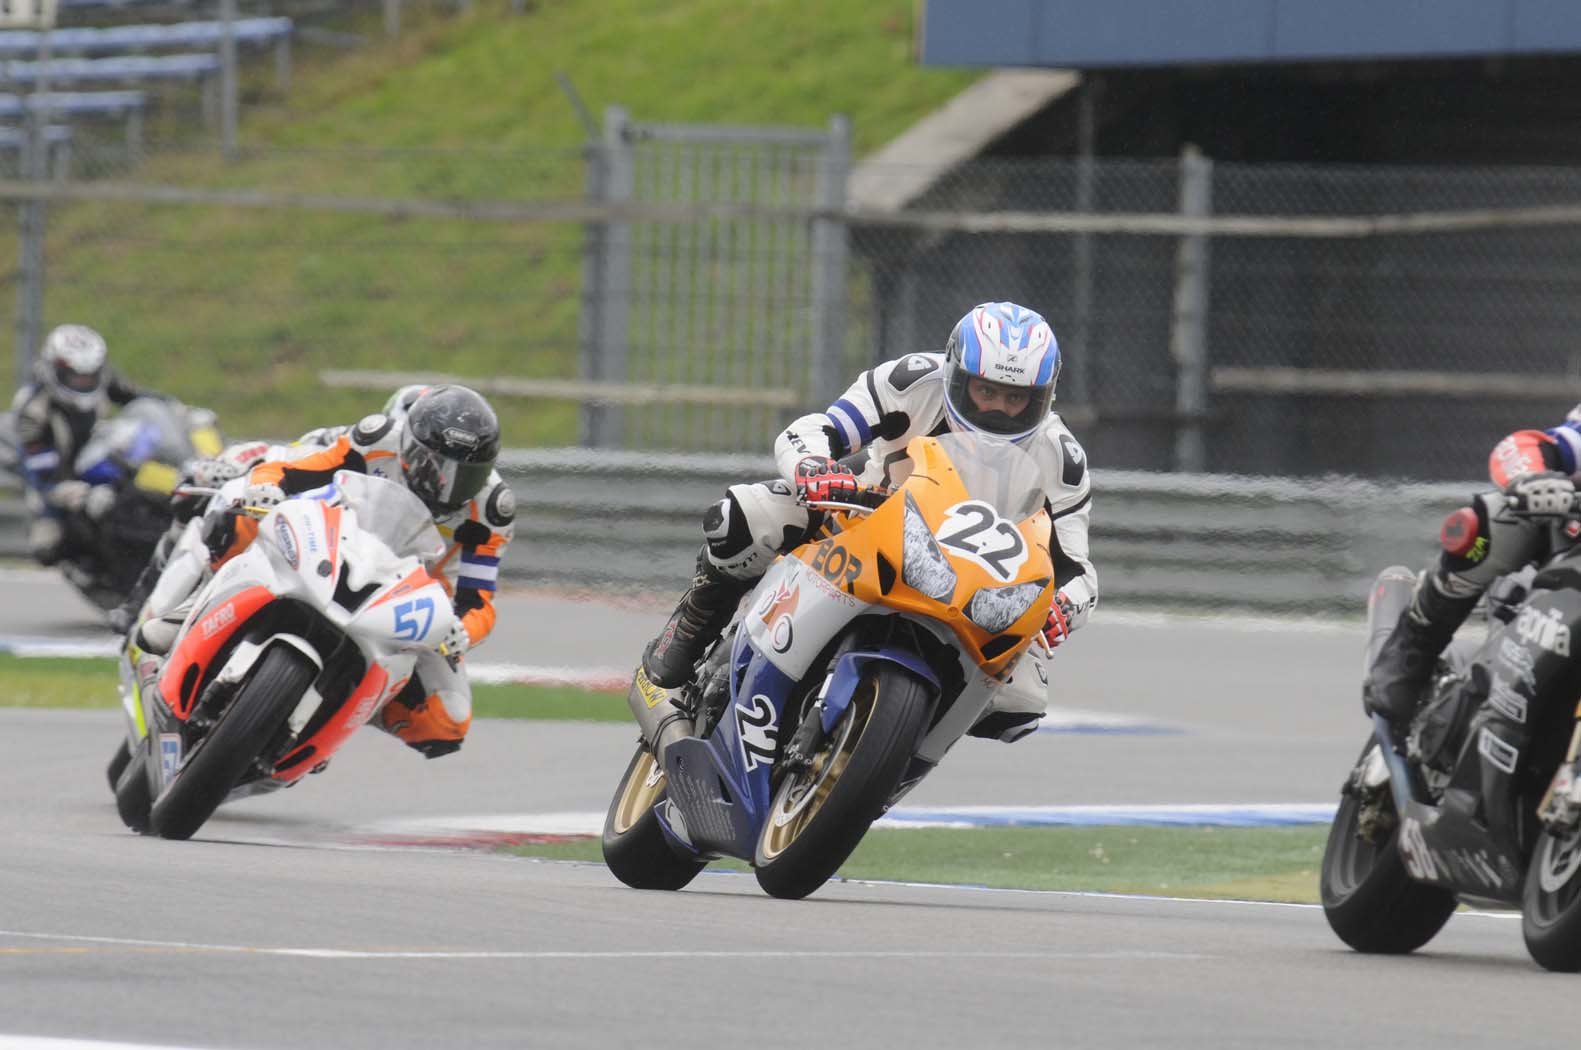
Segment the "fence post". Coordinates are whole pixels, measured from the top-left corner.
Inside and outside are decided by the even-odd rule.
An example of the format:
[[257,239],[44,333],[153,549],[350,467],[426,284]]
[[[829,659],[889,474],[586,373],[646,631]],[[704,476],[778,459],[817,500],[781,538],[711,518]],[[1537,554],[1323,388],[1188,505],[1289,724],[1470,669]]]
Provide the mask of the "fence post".
[[[27,383],[31,370],[32,356],[42,339],[45,286],[45,239],[47,224],[47,205],[41,200],[20,203],[18,307],[15,355],[17,386]],[[44,17],[37,57],[39,70],[32,99],[24,98],[24,123],[26,131],[21,157],[24,178],[42,184],[48,177],[48,151],[47,132],[53,116],[48,103],[50,89],[48,67],[51,56],[53,13],[53,9]]]
[[[1176,405],[1177,420],[1175,470],[1202,473],[1206,468],[1204,427],[1207,405],[1207,331],[1209,300],[1209,238],[1201,233],[1181,237],[1176,258],[1170,351],[1177,368]],[[1180,211],[1183,217],[1207,217],[1212,211],[1212,163],[1196,146],[1187,144],[1181,156]]]
[[[1081,233],[1072,237],[1072,301],[1070,342],[1062,347],[1068,386],[1065,402],[1086,405],[1092,401],[1089,379],[1092,353],[1090,342],[1095,260],[1093,234]],[[1095,211],[1096,156],[1096,110],[1101,83],[1091,74],[1083,73],[1078,100],[1077,158],[1075,176],[1074,211],[1085,214]]]
[[221,75],[220,104],[221,142],[222,154],[226,161],[235,161],[237,148],[237,107],[238,103],[237,56],[235,34],[236,0],[220,0],[221,31],[220,43]]
[[401,0],[382,0],[382,10],[384,31],[387,38],[399,37],[401,24]]
[[[817,404],[829,404],[844,390],[846,369],[844,359],[846,280],[849,235],[847,225],[841,219],[819,219],[814,222],[812,241],[813,267],[811,282],[813,321],[813,370],[810,393]],[[827,144],[820,154],[816,202],[820,210],[843,211],[847,204],[847,185],[851,164],[851,135],[849,118],[837,114],[829,120]]]
[[[626,381],[631,287],[631,227],[628,221],[608,221],[590,226],[592,234],[584,258],[584,274],[591,279],[584,297],[582,331],[584,338],[581,375],[588,380]],[[634,195],[634,161],[627,110],[612,105],[605,110],[603,134],[589,190],[603,204],[631,203]],[[617,449],[622,443],[624,409],[614,405],[585,404],[581,432],[584,445]]]

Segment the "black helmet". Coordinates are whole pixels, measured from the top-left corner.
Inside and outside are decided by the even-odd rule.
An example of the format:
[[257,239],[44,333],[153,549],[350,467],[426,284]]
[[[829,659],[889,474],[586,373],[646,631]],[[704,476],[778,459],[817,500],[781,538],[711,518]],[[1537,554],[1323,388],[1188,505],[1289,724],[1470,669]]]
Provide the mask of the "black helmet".
[[428,388],[413,402],[407,415],[401,447],[401,465],[407,485],[433,512],[453,513],[461,508],[484,487],[497,459],[500,445],[500,428],[495,413],[482,396],[467,387],[447,385]]

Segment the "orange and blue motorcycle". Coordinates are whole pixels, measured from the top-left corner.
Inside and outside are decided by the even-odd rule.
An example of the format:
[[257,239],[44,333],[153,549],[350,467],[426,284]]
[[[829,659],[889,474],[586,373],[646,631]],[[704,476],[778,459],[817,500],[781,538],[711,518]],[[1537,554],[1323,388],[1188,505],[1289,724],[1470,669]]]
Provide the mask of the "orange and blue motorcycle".
[[877,817],[922,779],[985,712],[1027,646],[1038,644],[1055,588],[1042,472],[1030,455],[1013,445],[973,434],[918,438],[907,447],[913,470],[895,489],[859,492],[849,503],[808,503],[828,516],[820,535],[778,560],[738,609],[734,620],[686,686],[664,690],[637,670],[628,698],[643,736],[613,798],[603,832],[603,856],[616,877],[637,888],[679,889],[712,860],[725,855],[749,861],[762,888],[776,897],[803,898],[840,868]]

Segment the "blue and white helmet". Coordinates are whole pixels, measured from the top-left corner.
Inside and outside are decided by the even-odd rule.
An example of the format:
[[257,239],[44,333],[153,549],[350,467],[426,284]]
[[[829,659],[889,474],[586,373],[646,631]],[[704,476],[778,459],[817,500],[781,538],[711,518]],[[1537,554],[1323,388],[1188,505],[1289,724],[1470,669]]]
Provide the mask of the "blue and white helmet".
[[1050,412],[1062,359],[1050,324],[1037,312],[1006,301],[977,305],[957,323],[946,344],[944,381],[947,419],[952,430],[981,432],[1015,442],[1024,441],[1040,429]]

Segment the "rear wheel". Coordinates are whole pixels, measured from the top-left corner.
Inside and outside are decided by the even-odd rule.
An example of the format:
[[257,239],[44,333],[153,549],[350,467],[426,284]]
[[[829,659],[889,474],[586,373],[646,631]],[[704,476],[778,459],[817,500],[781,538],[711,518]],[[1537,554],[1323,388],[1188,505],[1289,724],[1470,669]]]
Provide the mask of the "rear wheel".
[[151,827],[160,836],[173,839],[188,839],[215,811],[284,722],[318,673],[314,663],[295,649],[278,643],[263,655],[227,709],[151,808]]
[[1320,875],[1321,900],[1328,923],[1341,940],[1354,949],[1364,953],[1406,954],[1426,944],[1445,924],[1457,905],[1452,892],[1411,879],[1399,854],[1396,816],[1393,802],[1386,789],[1379,797],[1363,799],[1351,789],[1343,793],[1327,839]]
[[880,814],[900,781],[927,721],[930,694],[926,685],[890,664],[876,663],[865,673],[846,712],[808,768],[786,774],[777,789],[755,851],[754,870],[762,889],[776,897],[798,899],[814,891],[839,869]]
[[602,849],[606,864],[621,882],[638,889],[677,890],[688,884],[704,867],[706,863],[681,856],[672,849],[661,828],[655,810],[665,798],[665,775],[646,745],[640,745],[621,780],[608,811],[602,834]]
[[1546,969],[1561,972],[1581,972],[1581,825],[1559,836],[1545,831],[1539,840],[1526,875],[1522,908],[1524,939],[1531,957]]

